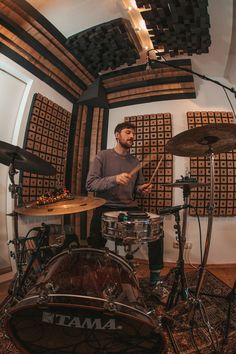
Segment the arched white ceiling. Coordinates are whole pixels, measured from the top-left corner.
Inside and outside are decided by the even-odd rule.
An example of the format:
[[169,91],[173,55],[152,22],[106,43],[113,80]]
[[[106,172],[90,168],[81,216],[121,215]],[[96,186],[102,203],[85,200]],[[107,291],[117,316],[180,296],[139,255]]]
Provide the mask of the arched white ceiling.
[[65,37],[68,37],[79,32],[96,25],[124,16],[124,12],[122,12],[122,0],[101,0],[97,1],[93,0],[26,0],[50,21]]
[[[233,43],[234,36],[232,36],[234,25],[233,9],[236,0],[209,0],[208,13],[209,11],[211,27],[210,31],[212,43],[208,54],[194,55],[191,58],[193,62],[193,69],[203,75],[213,77],[226,77],[232,84],[236,84],[235,65],[235,39]],[[91,0],[26,0],[41,13],[66,37],[67,37],[91,27],[120,17],[128,17],[127,12],[125,12],[122,0],[101,0],[97,1]]]

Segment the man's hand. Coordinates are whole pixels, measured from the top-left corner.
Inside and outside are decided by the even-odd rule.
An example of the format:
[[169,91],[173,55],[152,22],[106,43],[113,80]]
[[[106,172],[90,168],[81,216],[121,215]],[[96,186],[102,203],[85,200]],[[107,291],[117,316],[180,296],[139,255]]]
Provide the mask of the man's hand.
[[129,173],[124,173],[126,172],[122,173],[116,176],[116,180],[117,184],[125,185],[129,183],[129,182],[132,177]]
[[137,189],[138,192],[142,194],[150,194],[152,189],[153,185],[149,183],[144,183],[146,184],[139,185]]

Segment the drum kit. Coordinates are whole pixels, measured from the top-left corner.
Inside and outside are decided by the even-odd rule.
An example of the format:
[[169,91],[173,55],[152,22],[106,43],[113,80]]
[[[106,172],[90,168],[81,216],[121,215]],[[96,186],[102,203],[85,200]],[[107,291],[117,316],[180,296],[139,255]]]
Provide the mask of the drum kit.
[[[98,353],[165,353],[166,344],[160,325],[155,315],[150,315],[132,265],[123,257],[108,249],[70,247],[48,260],[33,282],[27,282],[32,270],[32,265],[42,245],[39,241],[37,248],[25,268],[21,264],[23,248],[18,235],[18,214],[26,216],[54,216],[79,213],[97,208],[105,203],[103,198],[77,196],[71,199],[45,205],[34,203],[19,207],[17,201],[21,188],[15,184],[14,177],[17,169],[51,176],[57,172],[49,163],[18,147],[0,141],[0,162],[9,166],[9,174],[11,182],[10,190],[14,199],[14,235],[13,240],[17,270],[8,302],[4,309],[5,327],[9,336],[16,346],[25,353],[79,353],[83,354]],[[187,212],[191,190],[202,185],[196,181],[188,178],[165,185],[173,188],[183,188],[184,205],[160,210],[160,215],[145,213],[137,215],[127,212],[107,212],[102,215],[102,231],[104,238],[129,247],[155,241],[162,234],[162,222],[165,214],[173,213],[176,217],[179,246],[179,256],[176,269],[174,282],[165,307],[168,312],[175,304],[180,282],[182,297],[185,301],[189,297],[185,281],[183,250],[186,238]],[[194,300],[189,315],[189,323],[193,321],[197,307],[201,306],[200,293],[205,274],[211,238],[214,209],[214,154],[236,149],[236,126],[227,124],[213,124],[181,133],[172,138],[166,146],[166,151],[179,156],[207,156],[210,161],[210,198],[208,210],[208,225],[203,259],[200,265]],[[183,209],[182,229],[180,226],[179,211]],[[45,224],[42,224],[42,240],[44,236]]]

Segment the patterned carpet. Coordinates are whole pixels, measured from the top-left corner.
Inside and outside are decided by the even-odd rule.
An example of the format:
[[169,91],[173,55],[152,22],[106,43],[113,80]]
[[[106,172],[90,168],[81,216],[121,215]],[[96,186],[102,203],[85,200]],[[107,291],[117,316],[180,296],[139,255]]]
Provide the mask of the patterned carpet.
[[[232,303],[232,307],[230,313],[230,324],[227,338],[227,342],[222,345],[227,327],[227,316],[229,305],[229,297],[232,292],[230,288],[209,272],[205,274],[198,301],[194,297],[194,291],[196,287],[198,274],[197,272],[186,273],[187,283],[187,288],[189,292],[188,300],[178,300],[176,305],[167,311],[167,301],[172,290],[175,274],[170,272],[168,276],[163,279],[163,283],[151,292],[147,290],[147,279],[141,279],[140,283],[143,290],[146,302],[150,308],[155,308],[155,316],[160,315],[168,345],[167,354],[177,353],[186,354],[200,353],[203,354],[211,354],[215,353],[224,354],[236,354],[236,302]],[[177,290],[173,292],[176,294]]]
[[[229,306],[229,300],[230,288],[219,280],[213,274],[206,272],[199,298],[200,302],[195,303],[190,300],[194,298],[194,287],[196,286],[197,272],[186,273],[187,281],[187,285],[190,294],[187,300],[180,300],[167,312],[166,305],[168,298],[173,286],[174,274],[172,271],[155,290],[151,290],[148,284],[148,280],[141,275],[140,284],[147,307],[152,313],[151,315],[156,323],[159,332],[167,344],[167,349],[161,353],[195,354],[211,354],[215,353],[220,354],[236,354],[236,311],[235,300],[232,305],[230,325],[227,342],[222,348],[222,341],[225,335],[227,320],[227,313]],[[0,354],[22,354],[23,352],[18,351],[5,333],[4,326],[3,319],[1,323],[0,340]],[[160,352],[151,350],[144,352],[148,354]],[[194,315],[189,312],[195,308]],[[115,350],[111,353],[118,353]],[[139,354],[139,350],[134,353]]]

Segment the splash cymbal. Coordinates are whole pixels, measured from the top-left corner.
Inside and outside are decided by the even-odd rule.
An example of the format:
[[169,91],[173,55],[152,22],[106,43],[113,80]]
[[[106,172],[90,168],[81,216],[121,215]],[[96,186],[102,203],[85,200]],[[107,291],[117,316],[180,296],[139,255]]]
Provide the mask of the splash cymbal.
[[183,132],[177,135],[168,141],[165,147],[166,151],[178,156],[194,157],[206,155],[211,152],[215,153],[221,153],[225,152],[230,151],[236,148],[236,124],[210,124],[205,126],[194,128]]
[[56,175],[56,169],[48,162],[29,152],[17,146],[1,141],[0,142],[0,163],[9,166],[12,162],[16,169],[29,172],[36,173],[43,175]]
[[93,209],[94,209],[105,204],[106,200],[102,198],[82,196],[76,196],[74,199],[64,200],[50,204],[44,205],[37,205],[36,202],[22,207],[14,209],[19,214],[30,216],[48,216],[53,215],[51,216],[79,213]]

